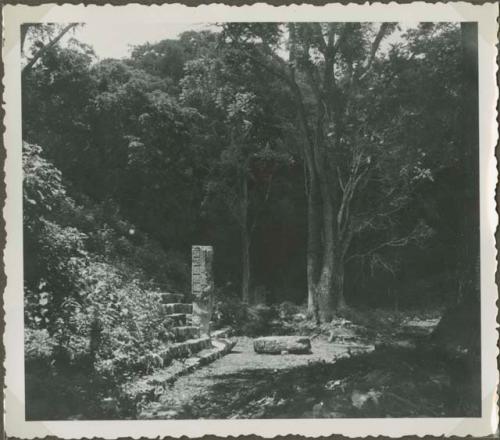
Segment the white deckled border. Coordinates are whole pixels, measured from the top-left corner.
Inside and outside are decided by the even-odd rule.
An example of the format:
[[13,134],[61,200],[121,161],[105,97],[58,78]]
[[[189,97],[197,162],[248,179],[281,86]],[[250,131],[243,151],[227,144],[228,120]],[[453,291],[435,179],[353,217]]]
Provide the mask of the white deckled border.
[[[5,100],[6,187],[7,198],[3,214],[6,222],[7,242],[5,253],[5,267],[7,278],[7,287],[4,295],[6,324],[4,338],[6,357],[5,427],[8,436],[29,438],[53,435],[64,438],[98,437],[113,438],[124,436],[141,437],[174,436],[200,437],[206,434],[215,434],[220,436],[254,434],[266,437],[290,434],[309,436],[321,436],[337,434],[353,437],[372,435],[401,436],[406,435],[464,435],[484,436],[495,432],[498,424],[497,361],[497,288],[495,284],[496,254],[494,235],[498,221],[495,203],[495,189],[497,173],[494,151],[497,140],[496,105],[498,94],[496,83],[496,54],[498,6],[494,4],[474,5],[466,3],[427,4],[421,2],[409,4],[342,5],[336,4],[321,6],[299,5],[275,7],[264,4],[239,7],[229,7],[221,4],[190,7],[178,4],[145,6],[134,4],[123,6],[44,5],[33,7],[22,5],[8,5],[3,8],[3,48]],[[22,249],[21,98],[19,26],[22,22],[92,22],[110,26],[117,21],[129,23],[255,21],[395,21],[403,22],[436,21],[475,21],[479,22],[480,182],[481,271],[482,389],[483,414],[481,418],[351,419],[145,421],[92,421],[26,422],[24,416],[23,290]]]

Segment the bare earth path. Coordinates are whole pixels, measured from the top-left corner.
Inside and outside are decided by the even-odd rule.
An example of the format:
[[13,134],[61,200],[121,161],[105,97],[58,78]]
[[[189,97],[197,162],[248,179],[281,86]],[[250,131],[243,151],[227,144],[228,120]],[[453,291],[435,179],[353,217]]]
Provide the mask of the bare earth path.
[[233,351],[215,362],[178,379],[169,387],[161,390],[159,401],[146,403],[139,410],[139,418],[152,419],[223,419],[240,418],[245,419],[403,417],[477,417],[481,408],[480,383],[480,369],[471,367],[467,362],[449,358],[429,348],[426,343],[415,344],[437,324],[437,319],[411,319],[395,327],[395,331],[385,338],[362,336],[359,327],[344,323],[332,327],[330,335],[337,343],[329,343],[324,333],[312,339],[312,355],[263,355],[254,352],[252,338],[240,337]]
[[[312,355],[268,355],[254,353],[252,339],[247,337],[239,337],[238,342],[232,352],[211,364],[177,380],[162,396],[159,402],[149,404],[143,411],[140,417],[157,419],[212,418],[266,417],[266,408],[272,407],[274,412],[282,406],[286,406],[290,396],[300,397],[301,385],[304,381],[315,381],[310,369],[313,365],[317,368],[331,366],[338,359],[346,356],[353,346],[329,343],[323,336],[312,340]],[[314,401],[305,402],[306,407],[310,408],[314,406]],[[292,410],[283,408],[283,418]],[[360,348],[362,352],[374,347]],[[301,401],[299,397],[294,399],[297,403]]]

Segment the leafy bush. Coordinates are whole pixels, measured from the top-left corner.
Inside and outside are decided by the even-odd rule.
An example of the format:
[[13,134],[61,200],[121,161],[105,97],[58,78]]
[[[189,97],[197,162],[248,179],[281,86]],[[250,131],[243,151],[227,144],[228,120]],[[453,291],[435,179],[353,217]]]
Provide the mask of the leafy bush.
[[220,298],[216,306],[217,325],[220,327],[228,326],[232,327],[236,334],[241,334],[249,336],[259,336],[271,333],[276,319],[278,315],[275,308],[263,304],[249,305],[238,298],[230,297],[228,298]]
[[23,151],[22,155],[23,169],[23,191],[24,223],[29,228],[32,224],[31,220],[36,220],[40,214],[47,214],[59,207],[64,203],[70,203],[70,201],[66,196],[66,192],[61,182],[61,172],[41,155],[43,149],[39,146],[23,142]]
[[150,291],[151,282],[147,273],[164,273],[170,264],[180,272],[185,270],[175,258],[170,261],[164,251],[130,223],[120,218],[116,210],[109,206],[93,205],[88,199],[85,206],[78,205],[70,198],[61,182],[61,174],[51,163],[43,158],[41,148],[25,143],[23,152],[25,212],[25,345],[28,400],[38,401],[36,396],[52,396],[51,402],[56,400],[62,404],[36,404],[31,410],[30,415],[42,418],[69,417],[72,411],[84,411],[89,418],[99,412],[99,400],[118,391],[119,385],[133,376],[161,366],[163,362],[158,353],[162,345],[171,341],[171,325],[161,304],[160,295]]
[[46,329],[32,329],[28,327],[25,330],[25,357],[27,361],[35,360],[50,361],[50,360],[54,353],[54,347],[56,343],[52,337],[51,337]]
[[260,336],[270,334],[273,326],[273,321],[278,317],[275,308],[262,304],[259,304],[248,307],[247,312],[247,319],[242,328],[243,333],[249,336]]
[[288,301],[285,301],[280,304],[278,308],[279,310],[279,315],[281,319],[292,320],[293,316],[301,312],[302,311],[300,307],[293,303]]
[[215,309],[215,315],[217,318],[216,322],[219,327],[229,326],[233,328],[238,334],[241,330],[241,326],[248,319],[248,305],[242,302],[239,298],[229,297],[223,297],[218,299]]

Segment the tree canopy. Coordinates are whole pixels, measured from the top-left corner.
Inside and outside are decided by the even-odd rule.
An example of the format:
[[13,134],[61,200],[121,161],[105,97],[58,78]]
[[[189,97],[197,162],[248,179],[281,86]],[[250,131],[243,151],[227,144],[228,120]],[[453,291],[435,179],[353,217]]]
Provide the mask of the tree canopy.
[[465,216],[463,200],[470,195],[463,177],[467,167],[461,127],[464,115],[463,91],[471,86],[464,74],[462,28],[453,23],[424,24],[404,29],[393,23],[225,23],[218,31],[187,32],[174,39],[134,47],[129,58],[98,60],[88,46],[74,39],[62,45],[59,38],[76,26],[28,25],[25,30],[26,71],[23,75],[23,135],[41,165],[59,170],[41,175],[43,191],[36,190],[28,199],[26,215],[35,219],[44,205],[35,200],[47,190],[54,195],[44,199],[49,206],[56,201],[58,180],[63,180],[72,199],[108,205],[155,241],[163,251],[182,255],[187,268],[191,244],[214,244],[216,283],[225,294],[241,296],[244,301],[277,301],[308,302],[310,312],[327,321],[335,310],[349,305],[420,303],[420,290],[430,291],[436,303],[453,301],[456,289],[451,275],[445,280],[435,278],[439,272],[450,274],[466,259],[456,242],[465,228],[457,219]]
[[[452,367],[465,360],[444,388],[460,395],[464,380],[456,375],[479,378],[479,283],[477,61],[473,23],[421,23],[412,27],[390,23],[237,23],[212,26],[213,31],[187,31],[177,38],[135,46],[125,59],[98,59],[92,48],[78,39],[77,24],[25,24],[22,28],[24,292],[27,413],[29,419],[100,418],[109,416],[109,396],[119,396],[121,414],[134,418],[144,396],[157,392],[145,376],[165,367],[163,354],[185,329],[197,330],[185,313],[183,323],[170,312],[180,304],[162,304],[164,296],[191,301],[191,245],[213,245],[216,306],[212,318],[216,325],[228,325],[247,336],[308,330],[345,330],[343,317],[363,316],[376,326],[389,327],[417,309],[433,318],[447,309],[433,337],[446,349],[454,347]],[[339,384],[310,376],[312,388],[330,391]],[[423,361],[422,387],[433,369]],[[330,376],[329,367],[319,364],[318,374]],[[357,388],[362,374],[357,369],[351,377]],[[344,399],[354,402],[362,398],[357,391]],[[404,351],[408,362],[421,355]],[[473,406],[480,409],[480,385]],[[295,406],[296,388],[287,388]],[[375,365],[387,355],[377,350]],[[313,406],[319,413],[326,411],[321,402]],[[395,376],[383,374],[384,386]],[[438,398],[440,415],[446,405]],[[345,364],[357,368],[355,358]],[[406,389],[404,380],[395,388]]]

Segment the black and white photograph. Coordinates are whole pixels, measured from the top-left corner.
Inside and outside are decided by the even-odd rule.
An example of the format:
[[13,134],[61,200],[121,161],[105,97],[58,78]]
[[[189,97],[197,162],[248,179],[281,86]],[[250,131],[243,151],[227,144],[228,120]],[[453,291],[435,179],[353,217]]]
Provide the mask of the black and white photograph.
[[17,27],[22,145],[15,145],[22,157],[22,259],[16,263],[22,276],[22,318],[24,421],[134,421],[274,419],[362,419],[480,418],[490,412],[495,399],[484,402],[485,347],[481,312],[485,294],[481,237],[494,232],[482,230],[479,55],[482,42],[478,20],[339,20],[325,14],[322,20],[239,20],[96,22],[75,19],[74,15],[66,21],[24,21]]

